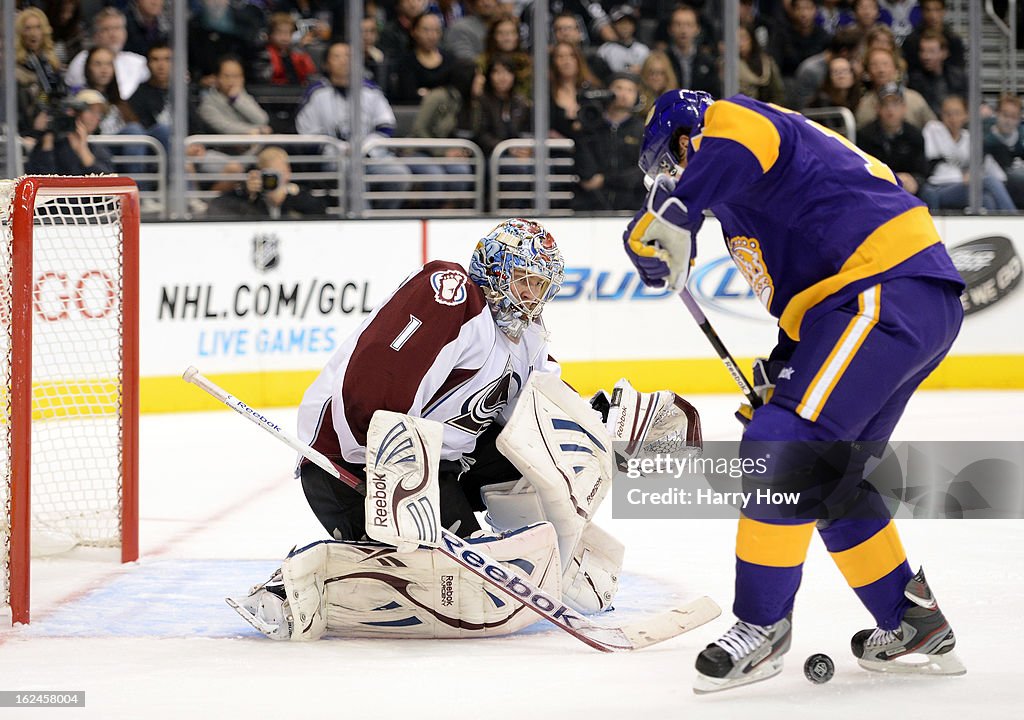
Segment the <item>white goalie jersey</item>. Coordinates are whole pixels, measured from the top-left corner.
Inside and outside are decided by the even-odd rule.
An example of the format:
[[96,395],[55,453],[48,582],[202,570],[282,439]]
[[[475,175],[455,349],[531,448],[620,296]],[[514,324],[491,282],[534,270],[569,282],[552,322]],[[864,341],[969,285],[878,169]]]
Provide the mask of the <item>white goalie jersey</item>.
[[516,344],[497,329],[480,289],[469,278],[465,269],[457,263],[434,261],[409,277],[341,346],[304,395],[298,415],[298,436],[328,457],[358,464],[365,461],[366,432],[374,411],[387,410],[438,421],[444,425],[441,459],[456,460],[474,449],[479,435],[501,414],[508,411],[531,374],[537,370],[558,373],[558,365],[548,357],[546,336],[540,324],[531,325]]

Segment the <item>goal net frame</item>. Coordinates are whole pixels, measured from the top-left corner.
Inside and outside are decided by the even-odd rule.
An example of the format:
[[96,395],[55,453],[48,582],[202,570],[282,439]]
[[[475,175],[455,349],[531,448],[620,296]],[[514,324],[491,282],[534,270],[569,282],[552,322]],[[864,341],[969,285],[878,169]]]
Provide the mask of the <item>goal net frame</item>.
[[[0,232],[10,253],[10,298],[0,297],[0,313],[9,316],[8,352],[10,387],[0,393],[8,393],[8,421],[1,428],[9,445],[9,473],[0,482],[9,482],[6,509],[0,504],[0,513],[8,514],[7,593],[12,623],[28,623],[30,619],[31,541],[32,507],[33,325],[38,299],[33,296],[36,280],[32,257],[37,234],[37,208],[66,198],[115,197],[120,207],[120,330],[120,477],[110,480],[119,482],[121,563],[138,559],[138,389],[139,203],[137,186],[131,179],[113,176],[84,176],[78,177],[30,176],[17,179],[10,209],[10,232]],[[0,546],[0,573],[4,572],[4,548]],[[71,232],[75,232],[74,212],[71,222],[63,224]],[[4,607],[4,596],[0,593],[0,612]],[[80,225],[88,225],[86,216]]]

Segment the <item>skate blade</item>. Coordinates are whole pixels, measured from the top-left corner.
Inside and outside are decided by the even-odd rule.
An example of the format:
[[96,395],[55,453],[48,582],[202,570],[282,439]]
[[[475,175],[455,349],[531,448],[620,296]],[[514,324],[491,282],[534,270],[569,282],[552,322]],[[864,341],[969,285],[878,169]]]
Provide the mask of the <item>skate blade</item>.
[[276,640],[286,640],[290,638],[280,635],[278,625],[271,625],[262,620],[251,612],[242,604],[244,600],[237,600],[227,596],[224,601],[233,609],[249,624],[262,634],[271,639]]
[[937,655],[912,654],[887,661],[877,661],[858,659],[858,664],[863,668],[870,671],[891,674],[906,674],[948,676],[957,676],[966,674],[966,668],[954,652]]
[[704,675],[698,672],[693,685],[693,692],[698,695],[715,693],[767,680],[781,673],[783,666],[783,658],[779,657],[765,663],[763,666],[752,672],[737,678],[715,678]]

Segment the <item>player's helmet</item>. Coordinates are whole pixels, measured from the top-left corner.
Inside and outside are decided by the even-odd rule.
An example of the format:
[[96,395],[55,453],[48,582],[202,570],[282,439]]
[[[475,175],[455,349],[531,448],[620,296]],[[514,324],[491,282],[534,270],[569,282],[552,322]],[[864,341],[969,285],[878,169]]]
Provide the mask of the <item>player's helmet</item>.
[[668,92],[659,97],[647,118],[639,162],[640,167],[648,178],[653,179],[660,173],[676,174],[680,158],[677,152],[679,136],[684,134],[692,137],[701,131],[706,110],[715,100],[706,92],[682,89]]
[[[505,220],[479,241],[473,253],[469,267],[469,276],[482,290],[498,326],[510,339],[518,340],[531,322],[539,318],[545,304],[558,293],[564,278],[564,262],[552,235],[536,222],[520,218]],[[532,286],[532,297],[521,297],[519,290],[526,282]]]

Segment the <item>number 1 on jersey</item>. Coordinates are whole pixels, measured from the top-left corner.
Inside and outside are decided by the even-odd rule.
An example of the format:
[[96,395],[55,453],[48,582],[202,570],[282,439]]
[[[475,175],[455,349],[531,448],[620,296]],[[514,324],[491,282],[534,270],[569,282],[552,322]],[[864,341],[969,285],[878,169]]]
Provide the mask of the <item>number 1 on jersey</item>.
[[413,315],[409,315],[410,319],[408,324],[404,328],[395,338],[389,346],[394,350],[398,352],[411,337],[422,325],[422,321]]

